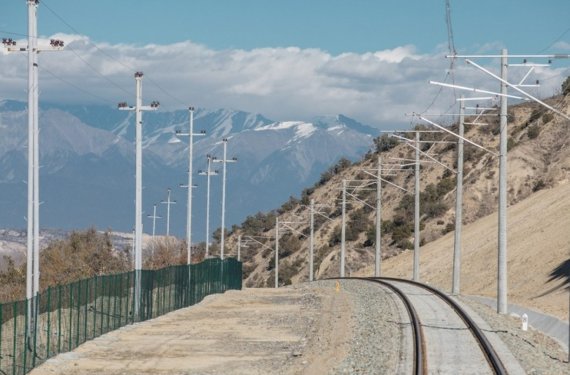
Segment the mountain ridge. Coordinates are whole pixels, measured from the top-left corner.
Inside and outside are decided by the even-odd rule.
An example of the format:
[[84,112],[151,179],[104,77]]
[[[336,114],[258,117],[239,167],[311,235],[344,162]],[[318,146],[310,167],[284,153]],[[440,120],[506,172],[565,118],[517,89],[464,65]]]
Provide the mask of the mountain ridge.
[[[40,171],[41,217],[41,226],[71,229],[94,226],[128,232],[134,221],[134,117],[132,113],[105,106],[64,105],[45,103],[40,106],[40,154],[42,166]],[[221,158],[221,139],[228,137],[228,156],[238,156],[238,162],[228,167],[227,224],[234,224],[249,214],[264,210],[292,194],[298,194],[304,184],[316,180],[324,168],[342,157],[357,158],[369,150],[377,130],[341,115],[328,117],[330,122],[322,121],[320,129],[305,121],[275,122],[259,114],[227,109],[206,110],[198,108],[195,112],[194,131],[206,130],[206,137],[194,137],[194,172],[206,167],[205,156],[212,153]],[[152,208],[152,203],[164,199],[168,187],[179,202],[172,210],[172,232],[182,236],[185,232],[185,192],[175,187],[187,180],[188,137],[181,137],[181,143],[169,144],[176,130],[188,132],[189,110],[145,113],[143,119],[143,209],[147,214]],[[5,197],[0,203],[6,213],[0,220],[0,226],[22,228],[26,224],[21,220],[9,220],[23,217],[26,201],[24,182],[27,177],[27,108],[26,103],[4,99],[0,104],[0,124],[4,129],[5,136],[0,142],[0,192]],[[194,179],[200,186],[195,193],[195,239],[204,239],[205,182],[198,176]],[[214,229],[219,225],[221,178],[212,179],[212,221],[210,227]],[[343,126],[346,134],[338,134],[327,129]],[[306,128],[315,128],[309,133],[302,133]]]

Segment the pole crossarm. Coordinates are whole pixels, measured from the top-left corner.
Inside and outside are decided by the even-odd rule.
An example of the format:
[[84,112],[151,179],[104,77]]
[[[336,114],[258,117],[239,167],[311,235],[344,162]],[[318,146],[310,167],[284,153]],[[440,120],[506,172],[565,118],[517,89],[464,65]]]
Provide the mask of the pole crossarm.
[[[416,142],[414,140],[404,137],[400,136],[396,134],[390,134],[391,137],[397,138],[404,141],[407,143],[411,142],[416,143]],[[433,143],[437,143],[440,141],[419,141],[418,143],[430,144]],[[448,142],[454,144],[457,142]]]
[[[404,189],[405,188],[398,186],[400,185],[395,184],[390,181],[383,178],[380,178],[382,182],[384,182],[393,186],[397,188],[406,192],[408,192],[408,190]],[[365,170],[362,170],[363,172],[372,176],[374,176],[373,174]]]
[[335,220],[331,218],[323,213],[319,211],[316,211],[315,209],[314,213],[321,216],[329,221],[333,221]]
[[438,124],[432,121],[421,116],[419,116],[419,118],[440,129],[460,139],[489,153],[495,156],[498,156],[498,154],[474,142],[453,132]]
[[570,54],[533,54],[527,55],[513,54],[509,55],[509,54],[505,55],[501,54],[497,55],[496,53],[492,55],[446,55],[445,58],[499,58],[503,57],[512,58],[537,58],[560,59],[566,59],[570,58]]
[[[455,117],[459,116],[459,114],[453,113],[446,113],[442,114],[421,114],[422,116],[427,117],[441,117],[448,116]],[[467,108],[466,106],[466,109],[479,110],[484,109],[489,110],[495,108],[485,108],[473,107]],[[475,116],[480,115],[479,113],[476,113],[472,114],[465,114],[465,116]],[[485,114],[485,116],[498,116],[495,114]],[[418,114],[414,113],[410,116],[415,116]],[[421,144],[424,141],[420,141]],[[437,142],[435,141],[430,141],[433,142]]]
[[489,94],[497,96],[504,97],[521,100],[529,100],[525,98],[518,96],[506,94],[499,93],[491,91],[480,89],[463,86],[453,84],[449,84],[435,81],[429,81],[430,84],[451,88],[468,91],[479,93]]
[[281,227],[283,227],[302,236],[306,238],[308,238],[308,236],[288,225],[288,223],[282,222],[279,223],[283,226]]
[[[418,142],[393,134],[392,136],[406,140],[405,144],[417,151],[421,154],[427,157],[433,162],[438,164],[445,168],[454,173],[456,173],[456,171],[437,160],[427,153],[421,150],[412,144],[413,143],[418,143]],[[426,142],[429,143],[431,142]],[[423,161],[418,161],[421,162]]]
[[472,61],[473,60],[465,59],[466,63],[472,65],[483,72],[499,81],[504,84],[512,88],[516,91],[522,94],[527,98],[534,101],[539,104],[546,108],[563,117],[568,120],[570,120],[570,116],[560,111],[521,89],[516,85],[512,84],[486,69]]
[[421,150],[416,146],[415,146],[410,143],[404,143],[407,145],[415,150],[416,150],[421,154],[427,157],[433,161],[435,163],[436,163],[441,166],[453,173],[457,173],[455,170],[447,166],[443,163],[439,161],[427,153]]
[[272,251],[275,250],[273,247],[270,247],[263,243],[255,239],[255,237],[260,238],[264,238],[271,239],[271,237],[250,236],[245,236],[246,238],[247,239],[248,239],[267,249],[272,250]]
[[346,192],[346,194],[354,199],[354,200],[363,204],[374,210],[375,208],[375,207],[371,205],[359,198],[353,194],[349,192]]
[[[313,210],[313,213],[321,216],[329,221],[333,221],[335,220],[331,218],[320,211],[316,210]],[[336,207],[332,205],[320,204],[315,204],[315,207]],[[310,205],[301,205],[302,207],[309,208],[310,210]]]
[[[185,133],[179,130],[176,130],[175,132],[175,136],[182,136],[187,137],[185,136],[190,136],[190,133],[186,132]],[[206,132],[207,131],[203,130],[197,133],[192,132],[192,136],[206,136]]]
[[437,130],[381,130],[380,133],[394,133],[392,134],[399,133],[441,133],[441,131]]

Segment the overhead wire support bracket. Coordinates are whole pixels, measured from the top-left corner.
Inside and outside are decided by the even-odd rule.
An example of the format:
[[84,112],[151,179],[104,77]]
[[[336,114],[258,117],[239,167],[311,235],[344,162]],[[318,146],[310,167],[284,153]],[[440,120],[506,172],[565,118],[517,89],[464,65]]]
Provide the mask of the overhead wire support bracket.
[[544,102],[521,89],[515,85],[512,84],[493,73],[472,61],[473,60],[465,59],[466,63],[471,65],[482,71],[488,75],[494,78],[507,86],[512,88],[525,96],[529,99],[534,101],[538,103],[557,114],[563,117],[568,120],[570,120],[570,116],[569,116],[549,105]]
[[440,129],[460,139],[489,153],[495,156],[499,156],[498,154],[474,142],[451,131],[440,125],[421,116],[418,116],[419,118]]
[[430,79],[429,83],[435,85],[457,89],[474,92],[479,93],[489,94],[497,96],[503,96],[509,98],[521,100],[527,100],[529,99],[523,97],[512,95],[507,94],[503,94],[491,91],[474,88],[463,86],[453,84],[449,84],[436,81],[431,81]]

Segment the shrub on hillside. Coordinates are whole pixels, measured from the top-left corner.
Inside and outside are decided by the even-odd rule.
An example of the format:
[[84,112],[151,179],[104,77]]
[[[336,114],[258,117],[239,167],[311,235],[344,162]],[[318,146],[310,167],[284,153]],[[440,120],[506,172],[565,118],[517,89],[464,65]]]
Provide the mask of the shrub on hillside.
[[568,76],[563,83],[562,82],[561,89],[562,95],[566,95],[570,94],[570,76]]
[[85,231],[72,232],[66,239],[55,241],[49,244],[47,248],[42,251],[40,256],[41,274],[41,284],[43,288],[49,285],[63,284],[84,278],[127,271],[130,261],[124,253],[116,253],[113,248],[109,232],[101,233],[92,228]]
[[381,136],[377,137],[373,140],[375,147],[375,149],[377,153],[386,152],[392,149],[396,146],[397,146],[399,142],[396,138],[392,137],[391,138],[388,134],[384,134]]
[[527,134],[529,138],[530,139],[534,139],[538,137],[540,133],[540,128],[538,125],[534,125],[529,127]]
[[[74,281],[99,275],[111,274],[130,270],[130,260],[127,252],[117,252],[113,249],[109,232],[101,233],[92,228],[88,230],[73,232],[65,239],[53,241],[40,254],[40,289],[43,290],[49,286],[54,286],[58,284],[66,284]],[[2,286],[0,290],[0,301],[17,300],[25,298],[26,263],[16,267],[11,260],[7,259],[7,266],[5,271],[0,274],[0,282]]]
[[542,179],[538,179],[534,184],[532,190],[534,192],[544,189],[546,187],[546,183]]
[[279,215],[292,210],[296,207],[297,207],[300,202],[299,199],[296,198],[292,196],[290,196],[288,200],[284,203],[282,205],[278,211]]
[[173,237],[166,238],[158,238],[151,240],[147,248],[148,253],[145,259],[144,258],[143,268],[148,269],[159,269],[173,265],[179,265],[186,264],[187,260],[187,250],[185,241],[181,241]]
[[254,235],[262,233],[274,228],[275,226],[275,220],[276,216],[274,212],[272,211],[266,213],[258,212],[257,214],[248,216],[242,224],[241,228],[245,234]]

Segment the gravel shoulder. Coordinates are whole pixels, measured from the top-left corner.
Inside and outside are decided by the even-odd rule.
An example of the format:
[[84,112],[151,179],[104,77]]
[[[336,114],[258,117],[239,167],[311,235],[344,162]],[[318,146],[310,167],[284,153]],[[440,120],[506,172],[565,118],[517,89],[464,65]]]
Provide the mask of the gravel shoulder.
[[519,318],[507,315],[498,315],[495,310],[481,303],[465,297],[458,297],[460,301],[472,309],[489,325],[491,332],[495,333],[507,347],[522,367],[527,374],[550,374],[554,375],[559,374],[570,374],[570,363],[568,363],[568,354],[557,341],[542,333],[531,328],[527,331],[522,331]]

